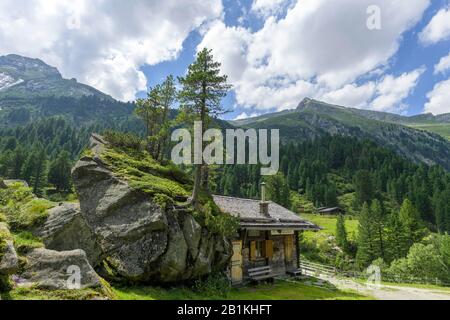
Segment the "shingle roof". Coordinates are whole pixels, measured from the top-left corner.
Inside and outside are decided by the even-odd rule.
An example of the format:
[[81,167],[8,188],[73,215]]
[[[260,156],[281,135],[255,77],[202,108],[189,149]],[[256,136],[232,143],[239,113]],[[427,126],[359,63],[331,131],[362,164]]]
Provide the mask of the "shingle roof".
[[254,228],[277,229],[289,229],[304,230],[308,229],[319,230],[320,228],[312,223],[301,218],[291,211],[273,202],[269,202],[269,212],[270,218],[261,213],[260,208],[260,201],[256,200],[221,196],[214,196],[214,200],[221,210],[234,216],[240,219],[242,228]]

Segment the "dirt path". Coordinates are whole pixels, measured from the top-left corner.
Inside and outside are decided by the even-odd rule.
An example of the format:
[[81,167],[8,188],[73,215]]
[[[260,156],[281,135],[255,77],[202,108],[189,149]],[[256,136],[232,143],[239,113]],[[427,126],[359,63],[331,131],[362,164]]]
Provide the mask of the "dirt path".
[[320,276],[321,279],[329,282],[340,289],[344,289],[356,291],[362,294],[374,297],[375,299],[382,300],[450,300],[450,291],[447,291],[436,289],[416,288],[412,287],[389,285],[383,285],[379,288],[369,288],[364,284],[348,279],[341,279],[324,276]]

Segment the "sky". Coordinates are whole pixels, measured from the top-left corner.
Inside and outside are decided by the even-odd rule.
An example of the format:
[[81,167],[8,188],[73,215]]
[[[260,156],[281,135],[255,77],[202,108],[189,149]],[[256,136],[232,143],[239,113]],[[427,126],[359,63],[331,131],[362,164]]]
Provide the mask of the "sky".
[[222,103],[229,111],[225,119],[241,119],[266,113],[294,108],[306,97],[344,106],[409,115],[424,113],[442,114],[450,112],[450,0],[186,0],[129,0],[0,0],[0,55],[13,53],[40,59],[58,68],[65,78],[75,78],[123,101],[130,101],[144,96],[148,88],[162,81],[169,74],[182,77],[198,51],[205,47],[211,49],[215,59],[222,63],[222,71],[234,88]]

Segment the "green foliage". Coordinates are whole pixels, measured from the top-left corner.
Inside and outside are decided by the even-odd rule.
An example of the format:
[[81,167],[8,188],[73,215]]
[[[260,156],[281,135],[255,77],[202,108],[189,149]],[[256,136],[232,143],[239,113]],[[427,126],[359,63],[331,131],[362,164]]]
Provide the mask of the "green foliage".
[[420,220],[420,216],[417,210],[413,205],[409,199],[405,199],[399,213],[399,220],[402,226],[406,241],[408,247],[410,247],[415,243],[420,242],[426,234],[426,230],[422,224]]
[[229,279],[222,273],[212,273],[204,278],[199,279],[194,282],[193,286],[193,290],[204,295],[209,296],[214,296],[226,298],[229,294],[232,288]]
[[45,199],[39,199],[34,197],[31,188],[23,186],[21,183],[17,183],[6,189],[0,189],[0,212],[3,212],[6,217],[8,223],[13,231],[28,230],[32,229],[42,224],[48,216],[48,210],[55,206],[53,203]]
[[70,174],[72,166],[72,162],[71,161],[69,152],[65,151],[61,151],[58,156],[55,160],[51,162],[49,171],[48,176],[48,181],[56,187],[56,192],[67,192],[71,190],[71,178]]
[[362,206],[365,202],[370,204],[372,199],[374,195],[373,184],[372,186],[371,176],[370,172],[367,170],[361,170],[356,173],[355,178],[356,200],[358,204]]
[[113,147],[120,148],[130,149],[136,151],[140,151],[142,148],[142,139],[135,135],[131,133],[122,133],[115,131],[107,130],[103,133],[104,137]]
[[450,270],[448,265],[443,264],[442,257],[437,249],[434,245],[426,245],[419,243],[415,243],[410,249],[407,257],[394,261],[388,270],[388,274],[394,277],[405,278],[411,277],[426,280],[432,281],[435,279],[448,280],[449,270]]
[[[6,224],[1,222],[0,223],[0,261],[1,261],[5,253],[5,251],[7,247],[7,241],[11,241],[12,237],[10,233]],[[6,292],[10,290],[11,288],[11,282],[8,276],[0,274],[0,292]]]
[[120,300],[222,300],[226,299],[235,300],[316,300],[324,299],[331,300],[369,299],[353,292],[342,291],[332,286],[323,287],[323,283],[319,286],[314,283],[310,284],[312,280],[302,282],[298,281],[277,281],[273,284],[264,284],[256,286],[237,288],[232,288],[225,299],[222,294],[216,296],[192,290],[192,288],[184,286],[174,288],[146,287],[120,287],[114,289]]
[[289,186],[283,174],[279,173],[275,175],[269,176],[265,179],[268,199],[274,202],[287,208],[291,208],[291,204],[290,191]]
[[234,217],[229,214],[221,212],[215,203],[209,199],[201,209],[194,212],[194,217],[199,224],[205,227],[210,231],[228,238],[234,237],[238,231],[239,225],[239,219]]
[[[180,84],[182,88],[178,95],[181,108],[181,117],[186,120],[200,121],[202,126],[201,134],[203,135],[210,125],[210,120],[226,112],[221,105],[222,100],[231,88],[227,83],[227,76],[220,74],[221,63],[215,61],[212,55],[212,51],[205,48],[197,54],[196,60],[189,66],[186,76],[178,78]],[[193,193],[192,198],[194,205],[198,206],[198,199],[202,188],[208,190],[208,168],[203,162],[203,158],[201,163],[195,165],[194,182]],[[204,146],[201,147],[203,152]]]
[[20,255],[24,255],[35,249],[44,247],[42,240],[34,236],[31,232],[27,231],[23,231],[16,234],[14,234],[14,244],[17,251]]
[[379,253],[377,250],[376,243],[377,235],[372,214],[371,213],[370,206],[365,202],[359,217],[358,242],[358,249],[356,257],[357,264],[361,269],[366,267],[370,265],[372,261],[379,257]]
[[103,161],[110,166],[113,172],[119,177],[124,179],[129,182],[132,187],[142,191],[152,196],[159,194],[163,194],[173,199],[180,196],[185,197],[189,195],[190,181],[186,174],[172,164],[164,166],[155,160],[145,151],[137,151],[133,149],[126,149],[123,147],[113,147],[108,149],[100,155]]
[[345,223],[345,219],[343,215],[339,215],[337,218],[336,227],[336,242],[339,247],[346,253],[349,249],[349,245]]

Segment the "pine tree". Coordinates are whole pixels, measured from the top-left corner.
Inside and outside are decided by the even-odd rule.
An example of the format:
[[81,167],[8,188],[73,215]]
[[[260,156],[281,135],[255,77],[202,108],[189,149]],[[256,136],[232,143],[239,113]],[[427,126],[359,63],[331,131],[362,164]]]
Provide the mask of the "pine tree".
[[377,258],[376,254],[375,243],[375,235],[376,231],[370,210],[370,206],[366,203],[364,203],[359,219],[358,236],[358,248],[357,252],[356,259],[357,264],[361,269],[367,267]]
[[269,176],[265,179],[267,186],[267,195],[270,200],[274,202],[287,208],[290,208],[291,204],[290,197],[290,191],[288,183],[283,175],[280,171],[277,175]]
[[420,220],[420,215],[409,199],[405,199],[400,210],[399,215],[399,220],[402,225],[408,247],[411,247],[413,244],[422,240],[425,235],[425,230]]
[[336,240],[337,244],[344,252],[348,252],[349,246],[349,245],[345,223],[345,219],[343,215],[339,215],[337,219],[336,228]]
[[33,189],[33,193],[40,197],[44,195],[48,177],[48,163],[47,156],[44,149],[42,148],[35,153],[36,158],[33,164],[32,171],[30,178],[29,177],[30,184]]
[[376,198],[372,203],[370,209],[374,226],[375,231],[374,236],[374,249],[376,257],[385,259],[385,221],[380,201]]
[[71,190],[71,178],[70,173],[72,165],[70,158],[70,154],[66,151],[62,151],[58,156],[56,160],[51,163],[49,171],[48,178],[49,182],[55,186],[58,192],[63,192]]
[[373,197],[374,193],[371,177],[370,172],[366,170],[361,170],[356,173],[355,180],[356,198],[359,204],[361,205],[366,202],[370,204]]
[[[190,65],[186,76],[178,79],[183,88],[179,94],[180,103],[184,114],[191,117],[193,121],[201,121],[202,127],[202,136],[209,127],[210,123],[210,119],[225,113],[225,109],[221,105],[221,101],[232,87],[227,84],[227,76],[220,74],[220,70],[221,64],[213,60],[212,51],[205,48],[198,53],[196,61]],[[195,205],[197,204],[201,186],[207,186],[207,181],[202,181],[206,176],[203,172],[205,165],[202,156],[202,164],[195,164],[195,173],[192,200]]]

